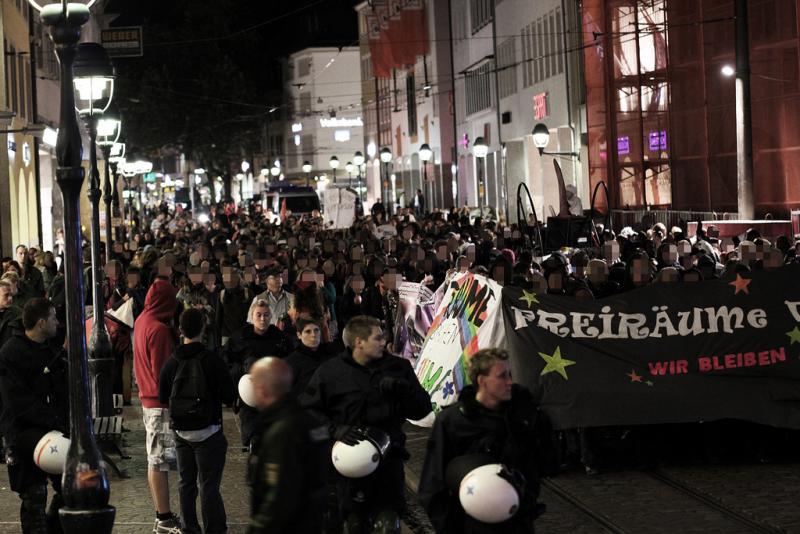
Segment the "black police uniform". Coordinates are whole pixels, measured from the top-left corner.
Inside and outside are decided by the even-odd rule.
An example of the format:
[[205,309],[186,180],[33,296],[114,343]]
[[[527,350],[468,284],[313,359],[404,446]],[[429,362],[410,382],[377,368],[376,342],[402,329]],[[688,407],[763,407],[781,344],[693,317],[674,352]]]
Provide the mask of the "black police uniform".
[[[223,350],[223,357],[227,364],[234,382],[237,383],[241,376],[247,372],[252,364],[259,359],[266,356],[272,356],[283,358],[293,349],[291,341],[286,334],[273,325],[269,326],[263,335],[256,333],[252,324],[246,324],[243,328],[235,333],[228,341]],[[240,403],[238,410],[240,425],[242,445],[248,447],[256,429],[256,421],[258,413],[255,409]]]
[[330,462],[329,431],[327,423],[316,418],[301,408],[291,396],[286,396],[260,415],[259,431],[253,438],[253,445],[248,468],[248,479],[252,488],[251,519],[247,534],[263,534],[280,532],[302,534],[317,534],[323,530],[323,517],[325,509],[328,466]]
[[[520,534],[533,532],[533,521],[536,515],[540,473],[550,474],[555,466],[555,450],[552,444],[552,430],[544,415],[540,412],[530,392],[522,386],[513,385],[511,400],[503,404],[499,411],[490,411],[476,400],[476,387],[470,385],[462,389],[457,404],[445,408],[437,415],[428,444],[427,453],[419,484],[419,496],[437,533],[487,533]],[[511,520],[491,525],[479,522],[467,516],[460,504],[457,492],[450,491],[445,484],[445,473],[450,462],[455,458],[473,454],[486,454],[496,461],[518,471],[524,476],[526,483],[519,510]]]
[[[9,461],[8,470],[11,489],[20,495],[22,502],[20,512],[23,534],[34,534],[59,532],[58,509],[62,503],[60,492],[60,476],[49,476],[33,463],[33,453],[38,440],[49,431],[58,430],[67,433],[68,401],[66,374],[66,362],[63,357],[63,352],[55,353],[47,343],[38,343],[30,339],[23,332],[19,332],[0,349],[0,397],[2,401],[2,413],[0,417],[0,427],[9,447]],[[49,477],[56,492],[49,510],[45,511],[47,499],[47,481]]]
[[352,513],[368,517],[387,511],[400,513],[405,507],[403,461],[409,457],[405,447],[405,435],[401,427],[407,419],[421,419],[431,411],[430,396],[420,385],[409,361],[385,352],[383,356],[363,366],[356,362],[350,350],[320,365],[300,399],[301,404],[330,421],[334,438],[349,426],[372,427],[384,431],[391,438],[391,448],[374,473],[364,478],[350,479],[336,474],[339,510],[343,518]]

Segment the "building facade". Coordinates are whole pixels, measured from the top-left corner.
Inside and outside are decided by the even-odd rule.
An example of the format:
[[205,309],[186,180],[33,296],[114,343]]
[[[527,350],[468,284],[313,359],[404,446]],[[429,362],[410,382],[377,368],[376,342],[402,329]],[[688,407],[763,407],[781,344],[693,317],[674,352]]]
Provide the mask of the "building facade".
[[[734,0],[700,0],[689,2],[670,0],[584,0],[583,5],[585,70],[586,74],[590,183],[607,182],[613,208],[655,207],[708,212],[737,212],[737,191],[735,79],[723,73],[723,66],[735,66]],[[790,210],[800,208],[800,134],[795,126],[800,118],[800,48],[796,0],[763,0],[747,2],[748,13],[755,209],[757,215],[787,216]]]
[[[359,172],[364,173],[355,169],[348,174],[345,168],[347,162],[351,162],[356,151],[364,151],[363,133],[364,117],[362,109],[359,52],[357,47],[337,48],[309,48],[289,55],[286,81],[287,115],[285,138],[285,160],[281,166],[285,177],[300,183],[304,180],[333,183],[334,174],[329,161],[335,155],[341,164],[336,171],[336,183],[340,185],[346,183],[356,187]],[[312,167],[308,174],[303,171],[303,165],[307,160]]]

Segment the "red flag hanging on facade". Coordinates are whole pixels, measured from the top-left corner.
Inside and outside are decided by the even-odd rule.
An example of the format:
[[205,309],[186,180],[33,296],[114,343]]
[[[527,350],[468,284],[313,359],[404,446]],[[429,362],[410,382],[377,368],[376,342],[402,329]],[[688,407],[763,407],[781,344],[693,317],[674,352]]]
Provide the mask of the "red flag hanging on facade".
[[389,77],[391,74],[391,69],[395,66],[396,62],[393,56],[393,51],[389,33],[390,25],[390,6],[388,0],[380,0],[373,4],[375,13],[378,19],[380,29],[378,50],[380,51],[380,60],[385,68],[389,71],[384,77]]
[[405,5],[403,9],[402,22],[404,45],[407,49],[407,54],[411,57],[410,64],[416,63],[416,56],[427,55],[429,48],[427,25],[424,0],[405,0]]
[[381,24],[379,15],[375,12],[368,14],[366,18],[370,51],[371,63],[374,77],[388,78],[391,74],[391,64],[387,63],[385,51],[385,44],[381,42]]
[[389,22],[388,35],[392,50],[393,64],[394,68],[401,68],[406,65],[414,63],[414,53],[409,48],[410,43],[405,31],[403,16],[404,8],[403,10],[404,0],[389,0]]

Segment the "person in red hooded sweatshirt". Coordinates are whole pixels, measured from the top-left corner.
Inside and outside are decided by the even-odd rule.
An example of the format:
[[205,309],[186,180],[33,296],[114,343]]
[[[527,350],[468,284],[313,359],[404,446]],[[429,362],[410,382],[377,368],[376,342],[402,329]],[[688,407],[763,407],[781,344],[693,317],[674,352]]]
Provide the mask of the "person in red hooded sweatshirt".
[[181,534],[180,521],[170,510],[168,471],[177,469],[174,432],[170,429],[168,407],[160,403],[158,382],[161,370],[174,351],[177,339],[173,323],[177,308],[176,289],[166,279],[156,279],[147,293],[144,308],[134,324],[134,370],[139,390],[139,396],[143,410],[143,417],[146,433],[146,448],[148,459],[148,482],[156,511],[156,521],[152,532],[158,534]]

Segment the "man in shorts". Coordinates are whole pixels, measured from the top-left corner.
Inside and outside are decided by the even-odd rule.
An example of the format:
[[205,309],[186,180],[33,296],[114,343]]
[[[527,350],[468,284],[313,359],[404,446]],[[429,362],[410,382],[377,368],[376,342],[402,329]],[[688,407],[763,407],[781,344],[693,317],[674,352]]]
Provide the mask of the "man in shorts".
[[134,369],[139,389],[139,396],[143,409],[143,418],[146,431],[146,448],[148,459],[148,483],[156,512],[153,534],[181,534],[180,521],[170,510],[168,471],[177,469],[174,433],[170,427],[168,407],[160,403],[158,395],[158,381],[162,367],[171,356],[175,348],[176,334],[173,323],[177,308],[176,290],[167,280],[157,279],[151,286],[146,296],[144,309],[134,323]]

